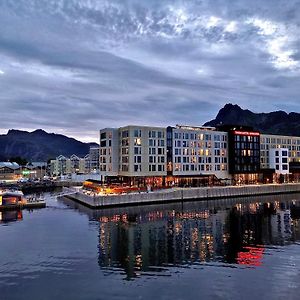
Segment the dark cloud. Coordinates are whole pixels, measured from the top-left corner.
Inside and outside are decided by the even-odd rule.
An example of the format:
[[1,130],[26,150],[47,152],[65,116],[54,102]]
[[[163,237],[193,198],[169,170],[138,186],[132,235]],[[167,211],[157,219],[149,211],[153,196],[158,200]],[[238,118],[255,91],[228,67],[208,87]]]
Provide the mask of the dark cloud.
[[300,1],[268,0],[264,1],[226,0],[165,1],[117,0],[103,1],[87,0],[2,0],[0,6],[0,110],[4,112],[0,120],[0,129],[17,128],[32,129],[39,128],[71,135],[85,140],[97,138],[100,127],[142,124],[173,125],[177,123],[201,124],[214,117],[221,106],[228,102],[233,102],[255,111],[268,111],[278,109],[299,111],[299,85]]

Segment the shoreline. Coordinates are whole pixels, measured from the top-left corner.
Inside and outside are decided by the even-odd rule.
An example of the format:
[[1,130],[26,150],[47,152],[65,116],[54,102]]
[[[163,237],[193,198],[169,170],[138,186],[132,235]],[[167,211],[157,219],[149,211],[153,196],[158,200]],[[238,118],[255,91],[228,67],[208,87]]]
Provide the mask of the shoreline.
[[115,207],[138,206],[143,205],[171,203],[190,201],[212,201],[216,199],[221,199],[243,197],[249,197],[265,195],[270,195],[296,193],[300,193],[300,183],[290,183],[286,184],[274,184],[254,185],[236,186],[214,187],[184,188],[177,188],[157,192],[143,193],[135,193],[119,195],[113,195],[97,196],[95,197],[86,195],[80,192],[68,193],[70,194],[57,197],[60,198],[67,198],[81,204],[93,209]]

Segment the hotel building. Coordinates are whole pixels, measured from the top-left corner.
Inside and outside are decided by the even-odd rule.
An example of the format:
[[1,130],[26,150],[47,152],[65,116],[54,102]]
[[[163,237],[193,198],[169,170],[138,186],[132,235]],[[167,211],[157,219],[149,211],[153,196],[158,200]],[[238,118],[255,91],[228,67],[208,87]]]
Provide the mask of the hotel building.
[[290,171],[290,163],[298,164],[299,168],[297,170],[300,179],[300,137],[266,135],[254,130],[250,127],[242,126],[223,125],[216,128],[212,127],[177,125],[173,127],[155,127],[131,125],[119,128],[105,128],[100,131],[100,170],[109,182],[113,178],[117,181],[125,182],[131,185],[150,184],[155,186],[188,185],[216,184],[227,182],[240,183],[271,182],[277,178],[272,175],[288,175]]
[[[178,125],[175,127],[168,127],[167,130],[168,141],[167,139],[168,151],[168,175],[178,178],[185,179],[190,182],[196,182],[197,178],[209,177],[221,179],[229,179],[228,166],[228,136],[226,132],[216,131],[216,129],[212,127]],[[191,180],[187,180],[188,176]]]
[[[129,126],[118,128],[108,128],[100,130],[100,171],[104,173],[108,178],[113,177],[122,177],[122,181],[132,184],[144,184],[150,181],[154,183],[153,181],[161,180],[167,175],[166,160],[167,149],[166,144],[166,128],[158,127],[139,126],[129,125]],[[162,184],[162,182],[155,182],[155,184]]]
[[235,182],[242,183],[251,183],[255,182],[259,180],[260,166],[260,132],[254,131],[251,127],[243,126],[239,126],[226,125],[218,127],[219,130],[227,131],[228,135],[228,146],[229,172]]
[[288,161],[289,163],[294,162],[300,162],[300,137],[291,136],[269,135],[265,134],[261,134],[261,153],[260,151],[261,159],[261,168],[265,169],[267,168],[271,168],[270,161],[272,160],[270,154],[270,150],[273,149],[287,149],[288,151]]

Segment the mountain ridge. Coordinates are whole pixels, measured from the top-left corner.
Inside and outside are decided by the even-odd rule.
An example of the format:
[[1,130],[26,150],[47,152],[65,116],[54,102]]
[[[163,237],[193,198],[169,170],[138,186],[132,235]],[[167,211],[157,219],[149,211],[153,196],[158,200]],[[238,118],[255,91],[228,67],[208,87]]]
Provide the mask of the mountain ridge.
[[49,159],[57,157],[59,155],[69,156],[75,154],[82,157],[89,153],[89,147],[98,145],[95,143],[84,143],[73,138],[71,138],[61,134],[49,133],[42,129],[38,129],[31,132],[15,129],[10,129],[7,133],[0,135],[0,159],[3,160],[13,157],[21,157],[29,161],[38,161],[40,160],[45,161]]
[[205,123],[204,126],[211,126],[215,127],[219,125],[239,125],[250,126],[262,133],[269,134],[274,134],[292,136],[300,136],[300,114],[295,112],[288,113],[284,111],[280,110],[267,113],[255,113],[247,109],[243,109],[237,104],[228,103],[224,107],[220,109],[215,119]]

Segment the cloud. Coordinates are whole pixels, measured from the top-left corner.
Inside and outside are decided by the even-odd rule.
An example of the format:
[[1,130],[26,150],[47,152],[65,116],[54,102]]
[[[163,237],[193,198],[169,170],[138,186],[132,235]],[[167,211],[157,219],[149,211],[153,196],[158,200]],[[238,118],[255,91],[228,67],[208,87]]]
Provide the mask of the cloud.
[[201,124],[213,118],[221,107],[227,102],[234,102],[255,111],[268,111],[276,109],[299,110],[299,82],[300,8],[298,2],[293,0],[283,3],[279,0],[253,1],[240,0],[230,1],[221,0],[213,1],[162,1],[112,0],[108,1],[84,0],[24,0],[14,1],[2,0],[0,4],[0,109],[5,112],[0,121],[1,130],[12,128],[43,129],[68,134],[84,140],[92,139],[97,140],[98,130],[103,127],[131,124],[172,125],[179,123]]

